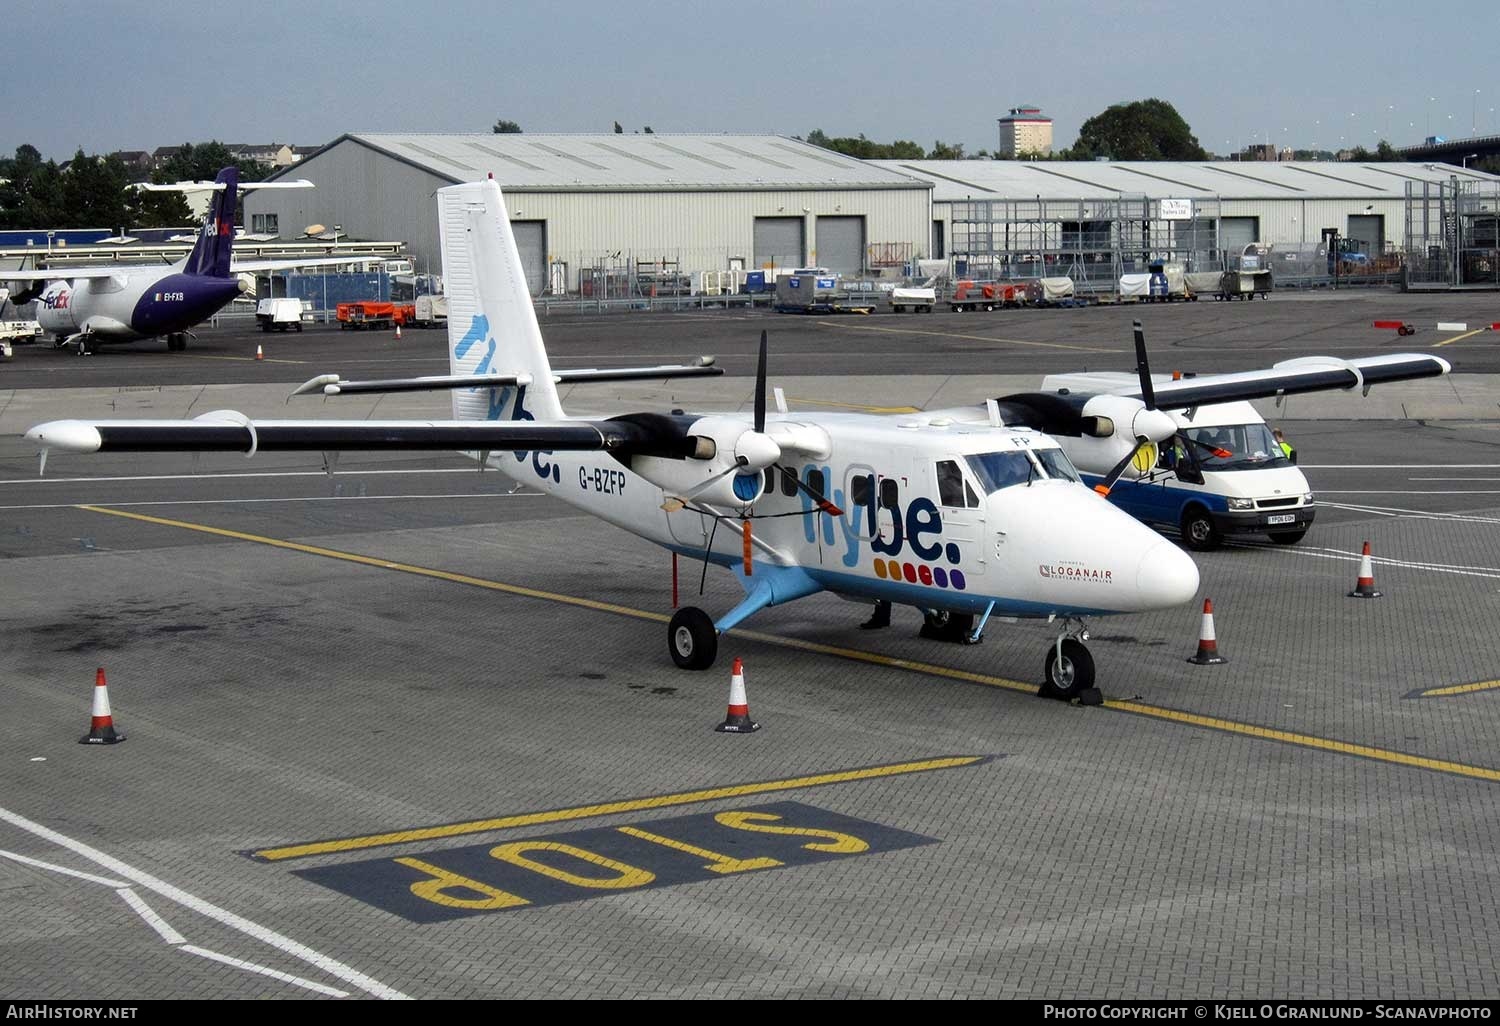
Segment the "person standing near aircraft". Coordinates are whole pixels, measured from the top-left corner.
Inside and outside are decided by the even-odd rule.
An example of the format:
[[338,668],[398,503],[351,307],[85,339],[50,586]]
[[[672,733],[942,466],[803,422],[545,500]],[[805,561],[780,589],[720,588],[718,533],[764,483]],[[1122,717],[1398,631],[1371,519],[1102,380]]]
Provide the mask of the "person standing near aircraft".
[[1283,455],[1290,461],[1296,463],[1296,450],[1285,438],[1281,429],[1275,428],[1272,433],[1275,441],[1279,447]]

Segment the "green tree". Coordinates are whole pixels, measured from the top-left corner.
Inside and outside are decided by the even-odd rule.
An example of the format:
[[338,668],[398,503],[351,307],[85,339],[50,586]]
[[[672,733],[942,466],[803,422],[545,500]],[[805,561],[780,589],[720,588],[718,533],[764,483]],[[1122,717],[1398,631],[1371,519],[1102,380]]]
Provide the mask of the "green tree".
[[1113,160],[1161,161],[1170,160],[1205,160],[1207,154],[1191,131],[1189,126],[1171,104],[1158,98],[1113,105],[1083,123],[1078,140],[1071,152],[1074,159],[1087,160],[1103,157]]
[[128,183],[128,173],[119,158],[86,155],[81,148],[75,154],[62,178],[61,192],[64,211],[57,227],[97,227],[122,228],[126,226],[127,214],[125,190]]
[[64,209],[61,174],[55,161],[43,161],[39,151],[28,143],[18,147],[13,158],[0,161],[0,214],[0,228],[43,228],[62,224]]
[[648,125],[643,127],[643,134],[654,134],[652,127]]
[[238,168],[240,181],[261,181],[273,170],[267,165],[251,160],[235,159],[224,144],[214,140],[198,144],[185,143],[153,172],[151,181],[162,184],[190,181],[213,181],[222,168],[233,165]]
[[1398,162],[1403,159],[1393,146],[1387,141],[1382,139],[1378,144],[1374,153],[1373,161],[1380,162]]
[[613,134],[623,134],[624,130],[621,124],[617,120],[613,122]]
[[492,129],[492,134],[521,134],[523,130],[517,122],[505,119],[501,119],[496,121]]
[[963,144],[946,144],[940,140],[936,140],[932,149],[926,154],[926,159],[937,160],[959,160],[965,157]]

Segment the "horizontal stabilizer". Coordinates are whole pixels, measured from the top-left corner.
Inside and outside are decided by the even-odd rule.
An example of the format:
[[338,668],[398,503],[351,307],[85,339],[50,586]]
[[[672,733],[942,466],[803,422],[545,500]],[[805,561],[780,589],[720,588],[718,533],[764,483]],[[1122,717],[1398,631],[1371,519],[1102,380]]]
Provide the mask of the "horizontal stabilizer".
[[[412,378],[362,381],[344,381],[336,374],[324,374],[311,379],[294,390],[293,396],[320,392],[326,396],[453,390],[475,388],[493,388],[531,384],[533,379],[529,374],[441,375]],[[679,378],[723,375],[723,369],[713,365],[713,357],[702,357],[692,365],[666,365],[632,368],[552,370],[551,378],[556,383],[576,383]]]

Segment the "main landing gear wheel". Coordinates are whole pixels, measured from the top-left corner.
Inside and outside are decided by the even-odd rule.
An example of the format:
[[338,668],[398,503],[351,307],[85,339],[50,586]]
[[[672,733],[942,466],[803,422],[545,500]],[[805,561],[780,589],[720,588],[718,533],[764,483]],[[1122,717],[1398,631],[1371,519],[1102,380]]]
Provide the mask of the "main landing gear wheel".
[[168,351],[184,351],[187,347],[187,336],[183,333],[171,333],[166,338]]
[[1095,672],[1093,659],[1083,643],[1073,637],[1064,637],[1060,643],[1061,655],[1059,659],[1059,646],[1055,643],[1048,648],[1044,671],[1044,683],[1040,692],[1041,696],[1068,701],[1080,697],[1085,690],[1093,687]]
[[668,633],[669,650],[674,662],[679,668],[691,670],[704,670],[713,665],[717,654],[718,634],[711,618],[702,610],[695,607],[683,607],[673,615],[669,624]]
[[944,610],[930,610],[924,612],[924,623],[920,633],[921,637],[945,641],[962,642],[972,630],[975,617],[970,613],[955,613]]
[[1222,543],[1222,535],[1207,511],[1196,507],[1184,513],[1180,525],[1183,542],[1190,549],[1197,551],[1208,551],[1216,548]]
[[74,344],[75,355],[82,357],[92,355],[94,350],[87,337],[78,338]]

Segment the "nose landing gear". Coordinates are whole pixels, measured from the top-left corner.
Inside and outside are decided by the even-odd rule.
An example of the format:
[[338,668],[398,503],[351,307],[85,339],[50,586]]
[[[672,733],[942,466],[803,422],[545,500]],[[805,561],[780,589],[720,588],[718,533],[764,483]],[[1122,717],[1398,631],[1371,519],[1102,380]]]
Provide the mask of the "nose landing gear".
[[1044,668],[1044,682],[1038,692],[1039,696],[1068,701],[1078,699],[1080,704],[1095,705],[1102,703],[1102,695],[1094,686],[1095,671],[1093,658],[1083,643],[1088,640],[1087,628],[1081,620],[1068,618],[1064,620],[1063,629],[1048,650]]

